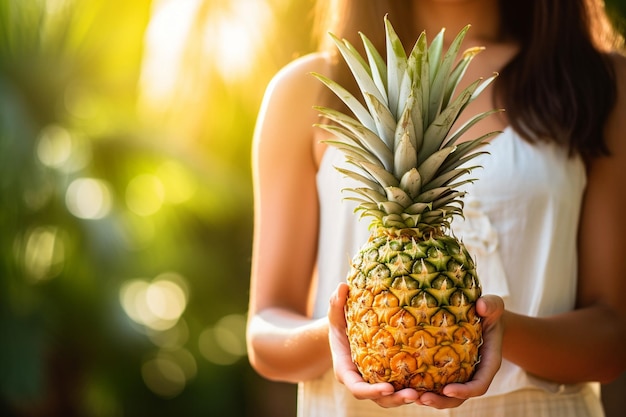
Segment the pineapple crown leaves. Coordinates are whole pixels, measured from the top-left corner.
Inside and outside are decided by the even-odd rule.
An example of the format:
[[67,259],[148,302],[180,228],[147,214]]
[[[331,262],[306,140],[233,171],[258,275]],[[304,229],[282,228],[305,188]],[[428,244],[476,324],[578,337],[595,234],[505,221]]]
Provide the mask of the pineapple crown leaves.
[[471,159],[487,152],[476,150],[491,137],[501,132],[492,132],[472,140],[457,143],[466,131],[486,117],[501,110],[496,109],[474,115],[455,131],[450,131],[464,110],[497,76],[476,80],[455,95],[456,90],[472,59],[483,48],[469,48],[458,58],[461,45],[469,26],[462,29],[445,52],[443,47],[444,33],[443,28],[429,45],[425,33],[420,34],[409,55],[385,15],[386,52],[385,59],[365,35],[360,33],[365,51],[364,58],[353,45],[330,34],[356,81],[362,97],[362,101],[336,82],[320,74],[312,73],[347,106],[351,115],[326,107],[315,107],[330,123],[316,125],[334,135],[334,139],[325,142],[343,151],[348,164],[348,168],[336,168],[343,174],[361,183],[363,187],[343,190],[351,193],[346,199],[355,201],[362,216],[373,216],[371,227],[414,229],[419,235],[448,227],[454,215],[463,215],[463,192],[456,190],[473,179],[461,179],[477,166],[466,165]]

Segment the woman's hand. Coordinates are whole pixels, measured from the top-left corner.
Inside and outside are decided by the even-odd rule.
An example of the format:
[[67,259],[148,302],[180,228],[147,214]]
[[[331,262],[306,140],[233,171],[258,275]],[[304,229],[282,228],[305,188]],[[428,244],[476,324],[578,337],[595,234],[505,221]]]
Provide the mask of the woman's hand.
[[413,403],[442,409],[456,407],[462,404],[466,399],[482,395],[486,392],[501,364],[502,327],[500,317],[504,310],[504,301],[499,297],[490,295],[482,297],[478,300],[476,308],[478,313],[483,319],[483,334],[484,342],[481,348],[481,361],[472,380],[464,384],[448,384],[443,391],[444,395],[439,395],[432,393],[420,393],[413,389],[408,388],[395,392],[393,386],[387,383],[379,383],[371,384],[363,380],[358,370],[352,361],[348,339],[346,335],[346,325],[344,309],[348,293],[348,285],[343,283],[338,286],[331,298],[328,316],[329,322],[329,338],[335,375],[339,382],[345,385],[355,398],[372,400],[382,407],[388,408]]
[[386,408],[398,406],[418,401],[419,393],[412,389],[405,389],[395,392],[393,386],[388,383],[379,383],[371,384],[364,381],[355,364],[352,362],[349,343],[346,333],[346,323],[344,311],[348,293],[348,284],[342,283],[337,288],[331,298],[328,316],[329,322],[329,338],[335,377],[349,389],[356,399],[369,399]]
[[437,408],[448,408],[460,406],[467,399],[485,394],[500,367],[502,359],[502,349],[503,327],[500,318],[504,311],[504,303],[501,297],[493,295],[485,295],[477,300],[476,306],[477,312],[482,318],[483,328],[483,344],[480,349],[480,362],[472,379],[465,384],[455,383],[446,385],[443,390],[443,396],[432,393],[424,393],[420,398],[420,403]]

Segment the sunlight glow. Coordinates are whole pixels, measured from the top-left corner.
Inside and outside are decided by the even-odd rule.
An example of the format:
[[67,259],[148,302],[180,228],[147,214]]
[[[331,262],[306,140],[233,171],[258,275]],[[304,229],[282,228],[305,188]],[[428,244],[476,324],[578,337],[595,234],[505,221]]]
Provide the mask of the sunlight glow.
[[144,100],[152,106],[164,101],[168,102],[175,93],[177,81],[180,75],[184,52],[192,22],[202,1],[199,0],[162,0],[154,2],[152,17],[146,32],[146,46],[141,76],[142,92],[145,96]]
[[[205,78],[212,70],[218,72],[225,81],[235,81],[247,75],[254,67],[251,63],[255,61],[259,52],[265,48],[266,33],[271,27],[272,12],[267,0],[252,1],[246,0],[232,0],[211,8],[206,17],[198,14],[204,11],[201,0],[159,0],[154,3],[152,16],[146,32],[145,46],[140,83],[142,95],[140,100],[142,108],[160,112],[166,110],[176,96],[184,93],[187,88],[194,88],[195,84],[190,87],[185,84],[199,71]],[[195,26],[200,21],[200,28]]]
[[214,58],[214,62],[222,76],[227,80],[235,80],[246,75],[252,67],[251,63],[256,59],[256,54],[264,47],[263,43],[266,39],[265,34],[269,28],[271,20],[271,11],[268,3],[260,1],[252,2],[246,0],[232,0],[229,8],[224,8],[223,12],[212,15],[205,27],[203,44],[207,55]]
[[46,12],[49,14],[57,14],[63,12],[71,6],[72,0],[46,0]]

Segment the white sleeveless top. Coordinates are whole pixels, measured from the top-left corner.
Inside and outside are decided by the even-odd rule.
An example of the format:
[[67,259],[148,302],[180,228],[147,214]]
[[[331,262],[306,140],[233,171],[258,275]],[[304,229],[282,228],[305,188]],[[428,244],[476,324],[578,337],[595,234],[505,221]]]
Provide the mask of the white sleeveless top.
[[[530,316],[546,316],[572,310],[575,302],[577,282],[577,232],[582,198],[586,183],[585,167],[581,159],[568,157],[567,152],[553,144],[525,142],[512,128],[507,128],[485,148],[490,154],[477,156],[470,164],[483,166],[472,171],[469,177],[478,179],[466,187],[464,218],[453,218],[452,228],[456,236],[462,239],[475,259],[484,294],[497,294],[504,298],[507,310]],[[326,316],[330,295],[339,283],[345,280],[350,259],[368,238],[368,217],[360,220],[354,212],[355,203],[347,200],[341,190],[358,184],[336,171],[335,166],[346,166],[343,154],[332,146],[324,154],[317,178],[320,207],[320,226],[317,291],[315,296],[314,313],[315,318]],[[335,380],[331,371],[321,379],[300,383],[299,402],[299,417],[310,417],[386,415],[393,416],[416,415],[403,407],[381,414],[381,408],[372,402],[354,400],[349,392]],[[486,401],[491,397],[528,388],[537,388],[546,393],[572,394],[588,390],[584,385],[560,385],[535,378],[505,359],[487,394],[483,397],[466,402],[460,410],[472,401]]]

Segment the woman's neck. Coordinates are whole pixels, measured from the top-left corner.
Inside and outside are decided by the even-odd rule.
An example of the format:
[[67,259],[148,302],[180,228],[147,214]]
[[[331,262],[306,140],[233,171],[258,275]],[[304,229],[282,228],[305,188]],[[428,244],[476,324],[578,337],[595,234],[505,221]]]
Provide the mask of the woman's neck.
[[415,0],[413,4],[415,26],[420,32],[424,29],[430,40],[444,27],[446,31],[445,42],[450,43],[459,31],[468,24],[472,26],[467,35],[464,42],[465,47],[480,46],[490,43],[495,43],[501,40],[499,0]]

